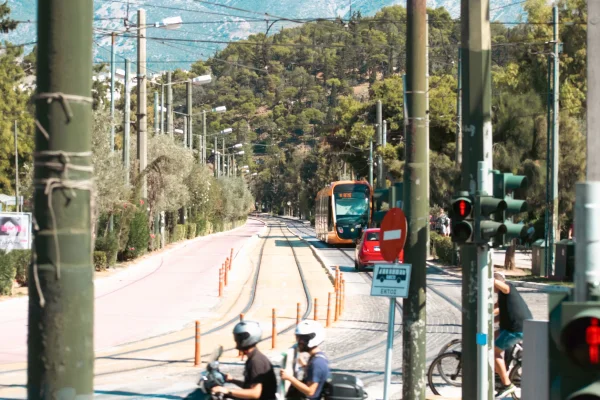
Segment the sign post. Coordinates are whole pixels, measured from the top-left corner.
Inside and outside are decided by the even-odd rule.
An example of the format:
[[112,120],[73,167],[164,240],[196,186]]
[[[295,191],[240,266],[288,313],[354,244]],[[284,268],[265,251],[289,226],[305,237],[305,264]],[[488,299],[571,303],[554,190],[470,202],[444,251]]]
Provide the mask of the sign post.
[[389,400],[390,396],[389,390],[391,381],[393,347],[395,320],[395,312],[396,298],[407,298],[410,282],[411,264],[398,264],[398,257],[406,242],[407,222],[404,212],[398,208],[392,208],[386,214],[381,224],[381,251],[383,258],[392,264],[375,264],[371,292],[371,296],[390,297],[388,324],[388,329],[384,383],[384,400]]

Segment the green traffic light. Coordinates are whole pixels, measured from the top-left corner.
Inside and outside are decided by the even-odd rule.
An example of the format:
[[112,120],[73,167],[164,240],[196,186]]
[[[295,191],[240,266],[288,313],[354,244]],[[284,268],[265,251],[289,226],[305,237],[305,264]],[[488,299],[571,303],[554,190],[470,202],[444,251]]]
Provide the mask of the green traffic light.
[[472,238],[473,232],[473,227],[469,222],[465,221],[461,221],[453,225],[452,238],[453,242],[460,243],[464,243],[468,241]]

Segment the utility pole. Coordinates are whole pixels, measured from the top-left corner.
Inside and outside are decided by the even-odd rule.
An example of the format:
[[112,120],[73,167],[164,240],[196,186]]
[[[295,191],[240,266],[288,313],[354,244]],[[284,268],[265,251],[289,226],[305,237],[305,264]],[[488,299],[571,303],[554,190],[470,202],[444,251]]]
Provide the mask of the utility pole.
[[193,143],[192,136],[193,138],[192,119],[193,110],[192,103],[192,90],[193,88],[191,80],[188,80],[186,85],[187,93],[187,117],[188,141],[190,150],[193,149]]
[[403,399],[408,400],[424,399],[426,391],[425,377],[426,335],[426,275],[427,243],[425,231],[428,227],[429,203],[425,200],[429,197],[427,192],[429,177],[427,123],[426,117],[427,97],[426,58],[427,44],[425,39],[426,27],[426,0],[407,0],[407,48],[406,52],[407,68],[407,119],[406,158],[404,176],[404,204],[408,224],[407,239],[405,247],[406,263],[412,265],[411,281],[407,298],[403,300]]
[[187,148],[188,138],[188,122],[187,117],[184,116],[183,121],[183,147],[186,148]]
[[129,59],[125,59],[125,94],[124,117],[124,126],[123,149],[123,162],[125,170],[125,182],[127,186],[130,184],[130,148],[131,110],[131,90],[130,67],[130,63]]
[[47,0],[37,2],[39,18],[37,24],[38,40],[37,63],[37,87],[35,97],[37,125],[35,139],[34,166],[34,218],[38,225],[34,231],[33,260],[29,269],[29,276],[35,277],[37,286],[29,292],[28,329],[27,398],[33,400],[64,397],[75,398],[92,398],[94,394],[94,293],[92,260],[91,199],[93,187],[93,175],[91,142],[92,114],[92,80],[93,0]]
[[166,110],[167,116],[166,114],[167,124],[167,132],[170,137],[173,138],[173,98],[172,79],[172,75],[171,71],[167,71],[167,99]]
[[115,120],[114,122],[115,114],[115,71],[116,67],[115,62],[115,51],[116,33],[113,32],[111,35],[111,54],[110,77],[111,87],[110,110],[110,116],[111,120],[110,129],[110,149],[111,155],[114,151],[115,145]]
[[554,246],[557,238],[560,238],[560,233],[558,227],[559,205],[558,190],[559,149],[559,95],[560,91],[559,86],[559,70],[560,66],[559,61],[559,36],[558,25],[559,21],[558,10],[558,6],[553,6],[553,79],[552,102],[552,197],[552,213],[550,235],[550,266],[554,275],[555,269],[555,250]]
[[215,177],[219,178],[219,156],[217,150],[218,150],[218,146],[217,142],[218,140],[216,135],[214,138],[214,169]]
[[157,91],[155,91],[154,94],[154,134],[158,136],[159,130],[159,95]]
[[14,122],[14,142],[15,164],[15,208],[16,212],[19,212],[19,203],[20,205],[19,196],[19,175],[18,152],[18,122],[16,119]]
[[226,161],[225,152],[225,140],[226,139],[222,138],[222,163],[221,161],[222,167],[222,173],[224,177],[225,175],[225,165]]
[[370,138],[369,143],[370,144],[369,151],[369,157],[368,161],[369,169],[369,183],[372,188],[373,186],[373,138]]
[[[138,140],[137,147],[139,163],[139,173],[143,172],[147,165],[147,105],[146,86],[147,82],[146,59],[146,12],[142,9],[138,9],[138,24],[139,28],[138,33],[138,93]],[[147,198],[147,178],[143,177],[141,198]]]
[[[164,83],[161,83],[161,100],[160,121],[160,130],[161,134],[165,134],[164,127],[164,122],[165,102],[165,87]],[[160,78],[163,78],[160,80],[164,79],[164,76]]]
[[404,142],[405,146],[404,149],[405,161],[406,159],[407,134],[408,119],[408,115],[407,92],[407,78],[406,74],[402,74],[403,86],[403,128]]
[[206,164],[207,160],[207,153],[206,155],[207,147],[207,139],[206,114],[206,110],[203,110],[202,113],[203,129],[203,133],[201,139],[201,151],[202,155],[201,162],[204,166]]
[[[600,149],[600,130],[597,129],[600,123],[600,74],[599,70],[600,56],[600,52],[596,51],[587,51],[587,71],[588,83],[587,102],[588,106],[587,119],[587,181],[592,181],[596,182],[600,181],[600,158],[596,157]],[[589,22],[600,20],[600,3],[594,1],[588,0],[587,49],[600,49],[600,26],[596,23]]]
[[456,143],[455,166],[460,169],[462,162],[462,50],[459,46],[458,53],[458,65],[457,88],[457,126]]
[[[376,114],[377,138],[377,147],[381,149],[382,143],[382,103],[380,99],[377,102]],[[384,188],[385,186],[383,175],[383,160],[380,154],[377,157],[377,188]]]
[[[493,182],[489,175],[492,168],[491,79],[491,35],[489,17],[489,0],[461,0],[461,33],[462,59],[466,61],[462,66],[462,82],[464,86],[462,104],[462,109],[464,129],[462,169],[460,190],[468,192],[472,196],[479,192],[493,193]],[[492,312],[493,301],[491,252],[487,244],[479,246],[471,243],[461,245],[462,285],[462,302],[463,306],[462,325],[462,343],[463,377],[462,398],[469,399],[494,399],[494,373],[488,358],[494,338]],[[480,306],[478,313],[478,301]]]
[[[382,146],[385,148],[387,144],[387,120],[383,120],[382,133]],[[387,169],[385,165],[383,165],[383,186],[385,189],[387,186],[387,173],[388,173]]]

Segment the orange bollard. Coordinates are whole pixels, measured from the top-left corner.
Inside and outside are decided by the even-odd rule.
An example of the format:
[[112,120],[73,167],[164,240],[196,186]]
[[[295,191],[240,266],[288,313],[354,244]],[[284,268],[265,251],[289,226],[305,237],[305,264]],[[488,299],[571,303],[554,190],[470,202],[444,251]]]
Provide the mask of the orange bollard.
[[228,284],[228,272],[226,264],[224,264],[223,263],[222,268],[224,272],[224,285],[227,286]]
[[338,266],[336,266],[335,272],[334,289],[337,291],[339,288],[339,279],[340,271]]
[[298,325],[300,323],[301,319],[301,304],[299,303],[297,303],[297,308],[296,325]]
[[226,258],[225,263],[226,268],[229,272],[230,269],[229,264],[229,258]]
[[345,279],[342,280],[342,286],[341,284],[342,289],[341,304],[341,313],[342,315],[345,309]]
[[229,260],[230,260],[230,269],[231,269],[233,261],[233,256],[234,250],[235,249],[231,248]]
[[275,349],[276,347],[276,339],[277,335],[276,328],[276,310],[274,307],[272,310],[272,349]]
[[318,300],[316,297],[314,300],[314,321],[318,321]]
[[219,271],[219,297],[222,297],[223,295],[223,286],[224,282],[223,281],[223,277],[224,273],[222,267]]
[[328,294],[327,317],[326,322],[326,326],[328,329],[331,325],[331,310],[332,294],[330,291]]
[[337,322],[339,318],[339,301],[340,303],[339,289],[336,289],[335,292],[335,301],[334,318],[334,322]]
[[195,336],[195,357],[194,366],[200,366],[201,364],[201,330],[200,321],[196,321],[195,324],[196,329]]

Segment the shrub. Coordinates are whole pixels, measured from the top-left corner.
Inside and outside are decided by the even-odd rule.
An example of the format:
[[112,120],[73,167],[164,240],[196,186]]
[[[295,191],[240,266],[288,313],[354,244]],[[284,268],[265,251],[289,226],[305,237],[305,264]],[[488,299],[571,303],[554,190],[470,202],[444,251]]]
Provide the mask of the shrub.
[[31,250],[15,250],[8,254],[12,256],[15,268],[16,268],[16,274],[15,279],[20,286],[28,286],[28,267],[30,263],[31,259]]
[[196,230],[197,236],[203,236],[207,234],[208,228],[208,221],[205,219],[201,218],[197,218],[196,221]]
[[149,239],[150,239],[148,223],[148,217],[145,211],[137,211],[130,223],[129,238],[123,256],[126,259],[131,259],[139,257],[146,252],[149,246]]
[[159,234],[151,234],[150,237],[150,251],[156,251],[161,249],[161,235]]
[[14,261],[14,251],[7,254],[1,251],[0,252],[0,295],[11,295],[12,293],[13,282],[14,282],[16,275],[16,269]]
[[435,239],[434,244],[435,252],[438,259],[444,263],[451,264],[453,260],[453,250],[454,252],[453,244],[450,237],[445,237],[437,235],[439,237]]
[[107,263],[106,262],[107,267],[114,266],[116,263],[117,258],[117,254],[119,250],[119,245],[117,236],[114,231],[110,233],[107,233],[106,236],[97,237],[96,239],[95,250],[106,253]]
[[196,237],[196,232],[197,228],[196,224],[192,223],[188,223],[187,225],[186,223],[186,229],[187,239],[192,239]]
[[108,266],[107,259],[107,253],[102,251],[94,251],[93,256],[93,260],[94,266],[96,271],[102,271],[106,270]]
[[186,226],[182,224],[177,224],[174,229],[172,240],[173,243],[178,242],[185,239],[186,237]]

